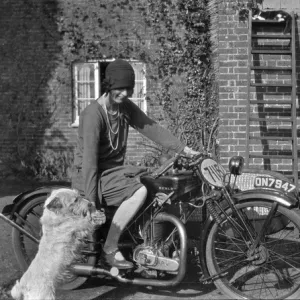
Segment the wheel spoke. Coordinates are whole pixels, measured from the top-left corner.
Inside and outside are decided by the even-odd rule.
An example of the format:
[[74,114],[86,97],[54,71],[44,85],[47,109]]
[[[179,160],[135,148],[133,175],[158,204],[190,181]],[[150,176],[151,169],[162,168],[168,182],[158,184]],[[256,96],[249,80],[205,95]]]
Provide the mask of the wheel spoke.
[[[296,269],[300,271],[300,269],[297,267],[293,265],[287,261],[285,260],[286,256],[281,255],[271,250],[269,251],[271,252],[276,256],[278,257],[278,260],[280,260],[284,262],[290,266],[291,267]],[[287,256],[290,257],[292,256]]]
[[240,251],[228,250],[229,249],[220,248],[216,248],[214,249],[227,252],[236,253],[243,253],[244,256],[244,252]]
[[240,258],[245,257],[245,256],[243,253],[242,255],[236,256],[235,257],[222,260],[220,258],[219,261],[222,265],[223,264],[227,263],[233,260],[236,262],[237,259]]
[[37,212],[32,210],[30,213],[36,217],[38,219],[40,219],[42,215],[42,214],[37,213]]
[[[238,298],[241,296],[253,299],[283,299],[289,297],[299,298],[300,282],[300,242],[298,241],[300,224],[300,220],[295,213],[278,205],[278,212],[272,219],[266,233],[262,237],[253,254],[249,250],[252,244],[242,240],[231,224],[225,220],[221,226],[215,224],[209,236],[213,240],[209,243],[212,248],[212,255],[210,259],[213,264],[208,263],[209,271],[212,267],[213,273],[219,273],[226,269],[229,271],[224,273],[221,277],[215,280],[216,285],[230,298]],[[253,202],[237,204],[238,209],[242,211],[247,219],[246,224],[250,226],[256,233],[260,232],[261,227],[264,222],[259,211],[270,210],[271,204],[263,201]],[[248,265],[239,263],[243,257],[247,258],[248,255]],[[283,216],[279,224],[272,222]],[[205,255],[209,255],[208,247]],[[232,216],[230,210],[229,217]],[[222,282],[221,286],[217,282]],[[272,229],[274,233],[270,232]]]
[[34,237],[38,238],[40,237],[39,232],[40,232],[40,228],[39,228],[27,220],[23,218],[19,215],[16,216],[21,220],[21,221],[23,224],[23,228],[31,233]]
[[244,241],[234,237],[229,236],[222,230],[224,234],[221,236],[223,236],[228,239],[242,252],[244,252],[234,240],[236,240],[240,242],[239,244],[242,245],[244,245]]

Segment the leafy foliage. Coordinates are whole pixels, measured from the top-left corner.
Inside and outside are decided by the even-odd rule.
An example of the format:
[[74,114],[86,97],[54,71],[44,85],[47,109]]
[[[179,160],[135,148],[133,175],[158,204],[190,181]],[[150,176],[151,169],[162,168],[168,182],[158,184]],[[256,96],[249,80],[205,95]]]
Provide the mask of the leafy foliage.
[[[31,151],[27,150],[20,152],[27,154],[22,156],[8,155],[5,159],[5,163],[9,165],[9,169],[11,170],[13,174],[19,177],[33,177],[39,179],[56,180],[54,181],[66,180],[71,177],[71,170],[73,162],[73,151],[69,149],[59,150],[48,149],[44,150],[38,150],[33,149]],[[29,156],[28,153],[32,153]]]
[[[207,146],[207,135],[216,119],[217,111],[217,101],[212,86],[214,75],[212,69],[210,35],[209,28],[210,20],[207,8],[209,0],[147,0],[87,1],[71,0],[59,1],[49,0],[42,4],[35,4],[37,1],[30,0],[28,15],[34,17],[37,10],[44,18],[31,18],[39,30],[47,36],[47,44],[43,50],[47,55],[42,64],[34,68],[47,72],[42,85],[37,85],[36,96],[31,94],[30,80],[24,76],[24,80],[18,84],[28,91],[28,100],[22,102],[20,92],[15,102],[14,113],[7,122],[17,133],[15,162],[19,161],[22,167],[35,176],[58,177],[50,166],[60,167],[60,174],[65,174],[64,163],[57,161],[61,151],[41,154],[38,146],[35,142],[34,130],[25,136],[23,132],[30,129],[32,120],[37,120],[32,115],[37,105],[31,104],[39,100],[42,104],[37,112],[50,112],[49,116],[40,115],[45,125],[39,127],[43,130],[54,125],[56,112],[61,113],[61,108],[67,105],[62,94],[68,94],[71,101],[71,81],[70,70],[73,62],[97,59],[118,58],[135,59],[146,63],[149,82],[147,95],[150,106],[149,113],[154,119],[164,122],[174,134],[178,136],[183,142],[195,149],[200,149]],[[11,55],[17,59],[15,65],[28,70],[24,63],[23,49],[16,47]],[[50,55],[53,48],[51,42],[55,44],[56,54]],[[163,153],[159,150],[154,152],[154,157]],[[157,103],[161,103],[163,109],[157,110]],[[22,32],[24,37],[29,34],[24,28]],[[153,148],[147,146],[150,157]],[[46,105],[44,98],[52,100]],[[56,157],[55,163],[51,157]],[[38,57],[43,57],[40,52]],[[36,159],[37,165],[33,164]],[[43,136],[42,132],[38,135]]]
[[157,96],[162,104],[165,112],[169,119],[169,127],[184,143],[196,149],[200,149],[207,146],[207,139],[206,135],[215,119],[217,112],[217,102],[211,88],[214,77],[212,70],[210,34],[209,29],[210,20],[207,8],[207,1],[199,0],[190,0],[186,1],[180,0],[175,1],[167,0],[158,2],[153,0],[149,0],[149,9],[146,18],[148,24],[153,28],[153,32],[160,49],[155,58],[155,63],[158,67],[158,75],[161,82],[161,89],[157,92]]
[[258,3],[262,3],[264,1],[262,0],[259,1],[255,0],[251,0],[247,1],[243,0],[237,0],[235,4],[234,4],[232,8],[237,11],[238,11],[239,16],[239,20],[245,22],[248,18],[249,12],[252,8],[256,8],[258,5]]
[[[72,1],[65,1],[64,15],[59,18],[59,27],[64,36],[64,56],[68,61],[115,57],[132,58],[144,61],[147,65],[147,77],[156,81],[158,88],[154,96],[150,97],[148,102],[154,102],[154,97],[162,104],[168,127],[185,143],[196,149],[200,149],[207,144],[207,132],[216,118],[217,110],[216,98],[211,89],[213,78],[209,32],[209,15],[207,9],[207,0],[164,0],[160,1],[150,0],[138,2],[131,0],[124,1],[108,1],[94,2],[93,8],[80,1],[76,6]],[[150,37],[152,46],[148,46],[145,36]],[[142,13],[142,18],[132,17],[137,13]],[[99,26],[101,30],[95,30],[95,25]]]

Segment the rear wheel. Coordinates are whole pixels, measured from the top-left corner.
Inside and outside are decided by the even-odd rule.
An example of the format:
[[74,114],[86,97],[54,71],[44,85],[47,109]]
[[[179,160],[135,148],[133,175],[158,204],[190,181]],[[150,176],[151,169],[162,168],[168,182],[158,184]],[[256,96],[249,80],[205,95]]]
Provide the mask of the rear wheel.
[[[228,219],[223,218],[221,224],[214,223],[209,233],[206,248],[206,252],[207,266],[211,276],[218,273],[219,277],[213,282],[227,297],[235,299],[300,299],[300,242],[299,238],[300,222],[300,217],[296,212],[283,207],[279,205],[277,211],[272,220],[266,234],[261,240],[260,244],[256,249],[255,255],[251,254],[249,250],[252,242],[247,239],[243,239],[241,232],[232,226]],[[237,206],[238,210],[243,214],[255,238],[271,208],[271,203],[264,201],[255,201],[239,204]],[[236,221],[235,215],[228,209],[228,215]]]
[[[44,203],[47,197],[46,195],[41,195],[29,201],[19,212],[20,218],[17,218],[16,223],[23,228],[37,239],[39,240],[42,236],[42,228],[40,222],[40,217],[42,216]],[[12,240],[14,252],[20,267],[24,273],[25,272],[34,258],[38,250],[38,244],[26,236],[21,232],[15,228],[12,229]],[[70,290],[77,288],[83,284],[87,279],[87,277],[79,277],[69,272],[68,272],[64,281],[59,284],[59,289]],[[90,256],[82,255],[77,263],[87,263],[93,265],[96,263],[96,256]],[[84,250],[92,250],[94,249],[92,241],[92,237],[89,237],[84,244]]]

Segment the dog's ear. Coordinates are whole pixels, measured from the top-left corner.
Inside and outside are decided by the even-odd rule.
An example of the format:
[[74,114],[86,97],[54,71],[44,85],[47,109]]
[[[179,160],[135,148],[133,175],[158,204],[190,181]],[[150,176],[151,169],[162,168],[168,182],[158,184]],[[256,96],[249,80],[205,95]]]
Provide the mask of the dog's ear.
[[45,207],[48,209],[52,211],[56,211],[55,212],[62,208],[63,206],[59,198],[57,197],[56,197]]

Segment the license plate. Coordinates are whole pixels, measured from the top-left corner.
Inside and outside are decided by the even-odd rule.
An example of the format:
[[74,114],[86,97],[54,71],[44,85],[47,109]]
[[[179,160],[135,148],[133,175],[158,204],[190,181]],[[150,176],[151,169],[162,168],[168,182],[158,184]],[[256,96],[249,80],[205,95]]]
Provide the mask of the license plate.
[[280,190],[287,192],[292,192],[296,187],[296,186],[284,180],[278,179],[271,177],[262,176],[258,176],[257,178],[256,176],[254,183],[254,187],[259,187],[259,188],[263,187],[272,188]]

